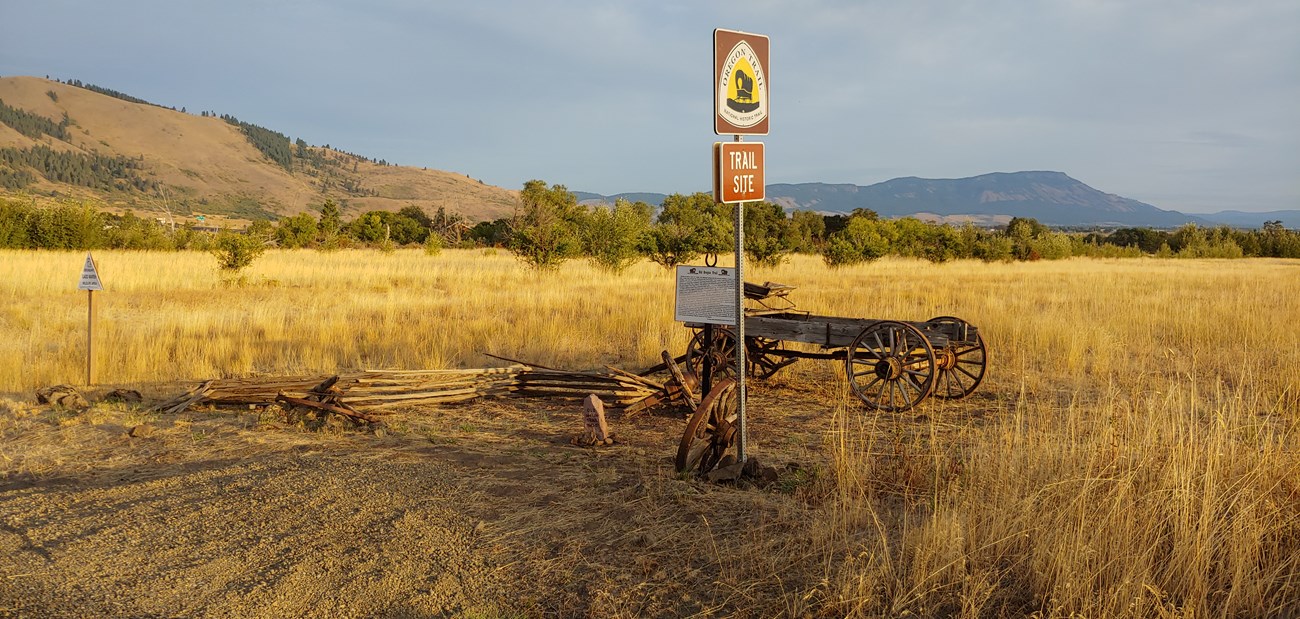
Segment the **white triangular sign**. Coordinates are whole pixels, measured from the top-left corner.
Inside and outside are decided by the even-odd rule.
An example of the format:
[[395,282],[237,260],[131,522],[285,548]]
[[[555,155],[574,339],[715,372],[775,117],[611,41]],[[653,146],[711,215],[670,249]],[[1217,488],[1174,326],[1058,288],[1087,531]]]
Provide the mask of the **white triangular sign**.
[[79,290],[102,291],[103,287],[97,269],[96,265],[90,253],[88,253],[86,259],[81,275]]

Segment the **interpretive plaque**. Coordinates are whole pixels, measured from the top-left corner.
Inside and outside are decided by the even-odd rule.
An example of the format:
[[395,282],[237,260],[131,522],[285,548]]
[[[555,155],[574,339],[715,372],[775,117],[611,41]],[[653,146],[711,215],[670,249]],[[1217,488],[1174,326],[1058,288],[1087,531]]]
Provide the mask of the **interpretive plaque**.
[[675,320],[680,322],[725,325],[735,325],[736,315],[736,285],[735,270],[730,267],[712,267],[679,265],[676,270],[676,289]]

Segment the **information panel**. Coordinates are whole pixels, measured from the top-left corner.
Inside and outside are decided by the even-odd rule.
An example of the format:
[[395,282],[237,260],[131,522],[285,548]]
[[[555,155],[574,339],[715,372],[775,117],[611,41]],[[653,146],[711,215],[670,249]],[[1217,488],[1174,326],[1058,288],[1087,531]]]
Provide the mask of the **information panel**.
[[736,315],[736,281],[734,268],[728,267],[712,267],[679,265],[676,269],[676,289],[675,320],[680,322],[725,325],[735,325]]

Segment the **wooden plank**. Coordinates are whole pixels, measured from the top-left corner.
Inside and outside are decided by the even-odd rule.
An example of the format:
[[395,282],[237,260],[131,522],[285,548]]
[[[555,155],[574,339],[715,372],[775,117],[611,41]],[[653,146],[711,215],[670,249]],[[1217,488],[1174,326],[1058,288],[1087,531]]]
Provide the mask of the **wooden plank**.
[[372,423],[379,421],[378,418],[356,411],[318,401],[308,399],[291,397],[282,393],[277,395],[275,401],[281,402],[297,406],[305,407],[337,414],[356,420],[366,421]]
[[393,394],[374,394],[363,391],[352,391],[342,396],[341,400],[355,406],[361,402],[384,401],[396,401],[417,399],[437,395],[455,395],[475,393],[481,393],[483,389],[476,387],[439,391],[429,391]]

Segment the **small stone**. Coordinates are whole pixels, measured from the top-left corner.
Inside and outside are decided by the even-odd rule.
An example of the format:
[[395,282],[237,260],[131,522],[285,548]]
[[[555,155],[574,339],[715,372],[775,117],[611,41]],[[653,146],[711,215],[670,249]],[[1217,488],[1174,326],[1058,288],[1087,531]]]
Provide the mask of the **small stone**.
[[706,479],[711,482],[734,481],[738,480],[741,476],[744,465],[738,462],[733,463],[725,466],[720,466],[711,471],[706,475]]
[[109,402],[130,403],[138,403],[142,401],[143,397],[139,391],[126,389],[115,389],[104,396],[104,400]]

